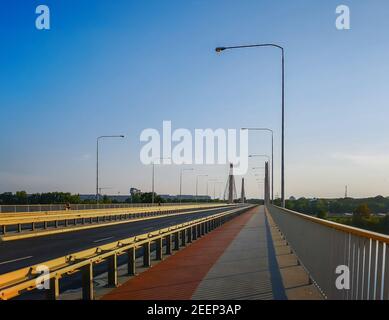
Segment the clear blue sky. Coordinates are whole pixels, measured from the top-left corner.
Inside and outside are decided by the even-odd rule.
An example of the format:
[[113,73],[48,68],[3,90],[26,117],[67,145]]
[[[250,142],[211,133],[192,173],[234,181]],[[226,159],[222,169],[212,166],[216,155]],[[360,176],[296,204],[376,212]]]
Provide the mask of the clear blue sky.
[[[30,192],[65,191],[93,194],[95,186],[95,137],[105,134],[126,134],[125,140],[103,142],[101,154],[101,187],[112,187],[107,193],[127,193],[130,186],[150,190],[150,167],[143,166],[139,160],[139,134],[145,127],[160,128],[163,120],[172,120],[174,128],[239,128],[243,126],[265,126],[275,129],[276,149],[276,193],[279,193],[280,105],[280,68],[278,51],[267,49],[229,52],[219,56],[212,51],[215,46],[265,42],[276,42],[286,47],[286,160],[287,196],[342,196],[347,183],[351,196],[389,195],[389,89],[389,31],[389,2],[385,0],[364,1],[260,0],[147,0],[93,0],[3,0],[0,12],[1,63],[0,82],[0,192],[22,190]],[[157,192],[177,194],[179,167],[157,167]],[[335,28],[335,7],[340,4],[348,4],[351,10],[351,30],[341,32]],[[51,31],[38,31],[35,27],[35,9],[38,4],[47,4],[51,11]],[[264,134],[252,134],[249,149],[254,153],[270,153],[269,138]],[[197,171],[225,179],[226,168],[199,167]],[[251,174],[247,179],[249,196],[255,196],[259,191]],[[193,193],[194,177],[188,173],[183,193]],[[202,182],[200,193],[206,190]]]

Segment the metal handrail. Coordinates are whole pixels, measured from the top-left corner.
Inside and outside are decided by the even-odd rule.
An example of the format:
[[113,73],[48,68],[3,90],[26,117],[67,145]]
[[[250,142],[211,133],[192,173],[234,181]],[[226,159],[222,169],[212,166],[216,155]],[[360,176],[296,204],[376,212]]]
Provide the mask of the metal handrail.
[[289,209],[283,208],[276,206],[274,206],[288,213],[296,216],[310,221],[327,227],[357,236],[366,238],[383,242],[389,245],[389,236],[384,234],[379,233],[367,230],[338,223],[322,219],[305,214],[300,213]]
[[298,259],[300,265],[305,268],[312,281],[328,299],[357,300],[386,300],[389,296],[389,250],[387,250],[389,239],[387,235],[377,233],[329,221],[324,220],[268,204],[267,209],[283,236]]
[[[57,204],[36,204],[14,205],[0,205],[0,213],[5,214],[25,212],[54,211],[67,211],[67,207],[65,203],[59,203]],[[150,203],[131,203],[127,204],[119,203],[114,204],[70,204],[70,210],[93,210],[114,209],[137,208],[153,207],[157,205]],[[178,206],[183,203],[161,203],[160,206]],[[183,204],[197,204],[194,202],[186,202]]]

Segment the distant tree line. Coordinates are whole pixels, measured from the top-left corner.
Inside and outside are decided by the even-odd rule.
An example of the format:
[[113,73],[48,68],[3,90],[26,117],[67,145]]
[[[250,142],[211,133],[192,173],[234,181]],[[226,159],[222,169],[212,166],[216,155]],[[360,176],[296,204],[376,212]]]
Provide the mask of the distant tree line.
[[25,191],[18,191],[15,193],[8,192],[0,194],[0,205],[15,205],[38,204],[52,204],[69,203],[73,204],[77,203],[81,203],[79,195],[73,195],[70,193],[59,192],[39,193],[32,194],[28,195]]
[[[368,206],[372,213],[389,213],[389,198],[380,196],[369,198],[362,198],[358,199],[350,198],[328,199],[312,199],[301,197],[303,198],[296,199],[292,197],[286,201],[286,206],[288,209],[307,214],[314,215],[318,215],[330,212],[331,213],[353,213],[358,206],[365,204]],[[280,206],[280,199],[276,199],[275,204]]]
[[[352,226],[380,233],[389,234],[389,215],[383,216],[371,215],[374,214],[385,214],[389,213],[389,199],[382,196],[377,196],[377,197],[358,199],[349,198],[335,199],[310,199],[304,198],[294,199],[293,197],[286,201],[286,208],[291,210],[310,215],[314,215],[320,218],[330,220],[335,222]],[[347,217],[328,217],[328,213],[339,214],[349,213],[353,215]],[[280,199],[276,199],[275,204],[279,206],[281,203]]]
[[[72,204],[92,204],[97,203],[95,199],[80,200],[80,195],[62,192],[36,193],[32,194],[28,194],[24,191],[18,191],[15,193],[8,192],[0,194],[0,205],[5,205],[50,204],[63,204],[67,203]],[[144,193],[134,194],[126,199],[125,203],[152,203],[152,192]],[[179,198],[174,198],[170,200],[166,200],[154,192],[154,203],[180,202]],[[105,195],[100,197],[99,202],[103,204],[120,203],[120,202]],[[198,199],[198,202],[220,202],[220,200],[214,200]],[[187,199],[183,198],[181,202],[194,202],[194,199]]]

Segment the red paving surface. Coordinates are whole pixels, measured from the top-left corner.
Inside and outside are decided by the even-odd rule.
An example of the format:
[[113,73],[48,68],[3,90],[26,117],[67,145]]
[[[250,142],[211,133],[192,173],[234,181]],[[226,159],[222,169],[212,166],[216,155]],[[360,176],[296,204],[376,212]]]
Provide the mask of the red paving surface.
[[148,270],[133,278],[103,297],[102,300],[189,300],[202,280],[232,241],[258,208],[254,208],[228,222],[199,239],[192,244]]

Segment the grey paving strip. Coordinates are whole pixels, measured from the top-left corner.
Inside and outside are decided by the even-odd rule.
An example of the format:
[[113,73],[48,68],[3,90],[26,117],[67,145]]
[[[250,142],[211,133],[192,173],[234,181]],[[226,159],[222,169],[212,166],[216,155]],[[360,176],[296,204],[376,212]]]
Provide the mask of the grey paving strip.
[[269,224],[267,217],[265,217],[266,232],[266,236],[268,240],[268,253],[269,267],[271,275],[271,280],[274,299],[279,300],[287,300],[287,298],[283,284],[279,266],[277,260],[271,232]]
[[235,300],[270,300],[275,298],[273,291],[272,277],[269,263],[268,234],[263,207],[261,207],[258,212],[254,214],[227,248],[223,254],[214,265],[200,284],[191,298],[197,300],[201,299],[208,300],[224,300],[228,299]]

